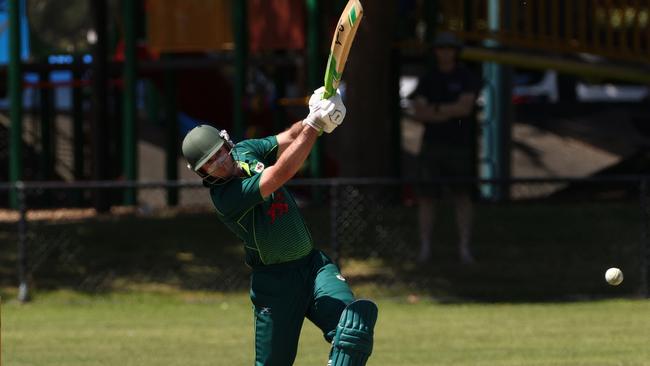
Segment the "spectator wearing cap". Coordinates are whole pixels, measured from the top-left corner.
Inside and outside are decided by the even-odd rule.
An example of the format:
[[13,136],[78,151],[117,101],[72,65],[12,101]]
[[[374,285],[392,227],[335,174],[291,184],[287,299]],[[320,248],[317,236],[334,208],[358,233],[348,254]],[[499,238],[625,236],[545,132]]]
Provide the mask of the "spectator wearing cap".
[[[460,263],[470,264],[475,262],[470,246],[474,213],[472,198],[472,188],[468,178],[475,177],[475,160],[472,156],[475,120],[473,116],[477,94],[477,84],[471,72],[459,62],[459,55],[463,44],[451,33],[444,32],[437,35],[432,46],[436,64],[427,74],[419,78],[415,91],[410,95],[411,107],[408,112],[411,118],[422,123],[425,127],[420,151],[417,159],[419,183],[416,190],[418,205],[418,220],[420,245],[418,261],[424,263],[430,260],[436,209],[444,193],[450,195],[454,202],[458,232],[458,252]],[[450,181],[444,184],[434,184],[425,182],[440,179]]]

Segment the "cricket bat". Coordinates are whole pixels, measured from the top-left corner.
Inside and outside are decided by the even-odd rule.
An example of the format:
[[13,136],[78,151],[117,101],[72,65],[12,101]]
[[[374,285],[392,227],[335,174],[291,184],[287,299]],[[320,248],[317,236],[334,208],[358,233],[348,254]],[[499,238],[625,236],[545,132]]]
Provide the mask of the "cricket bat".
[[341,80],[350,49],[363,16],[363,8],[359,0],[349,0],[339,20],[333,37],[324,78],[324,82],[325,92],[322,98],[326,99],[334,95]]

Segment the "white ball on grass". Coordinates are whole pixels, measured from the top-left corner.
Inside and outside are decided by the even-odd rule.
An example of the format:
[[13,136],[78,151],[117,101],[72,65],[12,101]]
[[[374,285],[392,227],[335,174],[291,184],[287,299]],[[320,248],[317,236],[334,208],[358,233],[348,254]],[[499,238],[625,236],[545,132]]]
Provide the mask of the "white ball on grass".
[[608,269],[605,274],[605,278],[607,282],[611,285],[616,286],[623,282],[623,274],[621,270],[618,268],[614,267]]

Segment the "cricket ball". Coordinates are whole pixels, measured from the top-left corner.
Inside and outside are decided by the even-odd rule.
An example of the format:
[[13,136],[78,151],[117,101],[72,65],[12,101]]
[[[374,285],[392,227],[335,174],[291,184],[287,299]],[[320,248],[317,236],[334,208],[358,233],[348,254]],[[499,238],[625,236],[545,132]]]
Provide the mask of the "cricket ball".
[[608,269],[605,274],[605,278],[607,282],[611,285],[616,286],[622,283],[623,279],[624,279],[622,271],[618,268],[613,267]]

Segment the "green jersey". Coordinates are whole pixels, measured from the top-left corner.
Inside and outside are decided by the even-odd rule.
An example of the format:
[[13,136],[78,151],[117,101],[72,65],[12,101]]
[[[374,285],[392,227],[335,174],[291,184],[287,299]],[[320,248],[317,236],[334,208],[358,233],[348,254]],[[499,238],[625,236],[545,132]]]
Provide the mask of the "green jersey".
[[265,168],[276,163],[278,148],[277,138],[273,136],[262,139],[245,140],[235,145],[232,155],[244,172],[245,177],[234,177],[224,183],[212,185],[210,189],[211,198],[221,221],[245,243],[246,263],[252,267],[286,262],[302,258],[314,249],[311,235],[291,194],[283,186],[264,200],[261,194],[259,184]]

